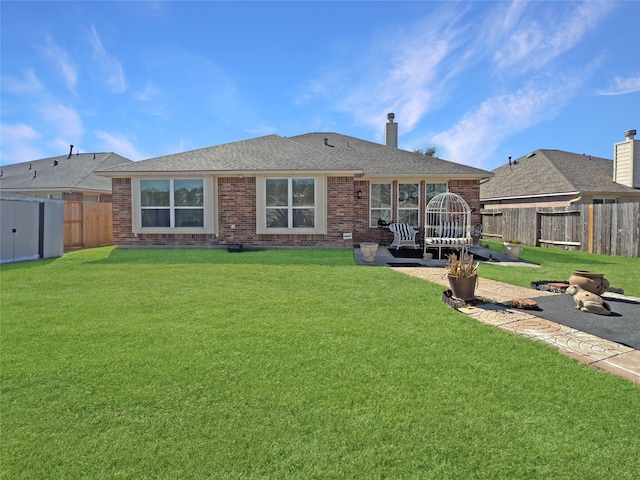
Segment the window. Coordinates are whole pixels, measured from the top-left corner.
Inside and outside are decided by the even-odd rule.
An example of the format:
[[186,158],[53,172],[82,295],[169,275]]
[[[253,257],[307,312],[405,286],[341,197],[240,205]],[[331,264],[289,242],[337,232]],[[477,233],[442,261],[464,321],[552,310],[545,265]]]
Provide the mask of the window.
[[415,227],[419,226],[419,192],[420,188],[418,183],[398,183],[398,222],[408,224]]
[[425,201],[425,205],[429,203],[430,200],[438,194],[447,192],[447,183],[427,183],[425,188],[426,192]]
[[166,229],[204,227],[204,179],[140,179],[139,184],[140,226],[144,228],[162,228]]
[[617,198],[594,198],[593,200],[593,204],[614,204],[618,203]]
[[266,229],[314,229],[316,224],[315,180],[311,178],[267,178],[265,182]]
[[383,220],[386,222],[391,222],[391,211],[392,197],[391,193],[392,189],[391,183],[371,183],[370,188],[370,227],[378,227],[378,220]]

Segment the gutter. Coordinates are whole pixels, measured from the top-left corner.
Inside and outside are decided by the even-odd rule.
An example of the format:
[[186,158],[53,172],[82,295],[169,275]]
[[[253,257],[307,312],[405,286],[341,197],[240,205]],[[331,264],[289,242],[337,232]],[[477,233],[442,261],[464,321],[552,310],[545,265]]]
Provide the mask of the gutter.
[[568,204],[571,205],[572,205],[577,202],[581,200],[583,196],[581,195],[583,194],[578,194],[578,196],[577,197],[573,199],[568,201]]

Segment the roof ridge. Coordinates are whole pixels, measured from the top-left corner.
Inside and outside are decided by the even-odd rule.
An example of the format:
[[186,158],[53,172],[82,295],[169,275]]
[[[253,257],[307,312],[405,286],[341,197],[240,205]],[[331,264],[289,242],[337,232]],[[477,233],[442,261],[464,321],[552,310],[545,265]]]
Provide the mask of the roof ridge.
[[[569,185],[576,191],[576,186],[573,181],[569,179],[566,175],[563,170],[560,169],[553,159],[549,158],[548,156],[543,153],[543,156],[547,161],[560,176]],[[546,149],[535,150],[540,152],[551,151],[555,151],[567,153],[572,153],[570,152],[565,152],[560,150]]]
[[[110,156],[114,154],[113,152],[101,152],[100,154],[106,156],[102,160],[98,160],[98,162],[89,170],[85,172],[85,174],[78,177],[75,182],[71,183],[70,186],[75,187],[79,186],[82,182],[91,176],[95,175],[95,171],[99,169],[98,167],[106,161]],[[99,154],[96,152],[87,152],[86,155],[90,155],[93,153],[94,157]],[[75,155],[78,156],[78,154]]]

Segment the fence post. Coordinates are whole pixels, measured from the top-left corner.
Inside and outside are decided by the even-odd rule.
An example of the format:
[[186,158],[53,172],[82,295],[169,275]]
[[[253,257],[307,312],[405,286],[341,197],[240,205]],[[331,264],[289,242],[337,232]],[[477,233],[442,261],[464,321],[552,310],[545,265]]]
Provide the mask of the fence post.
[[588,205],[588,253],[593,253],[594,237],[594,204],[592,203]]

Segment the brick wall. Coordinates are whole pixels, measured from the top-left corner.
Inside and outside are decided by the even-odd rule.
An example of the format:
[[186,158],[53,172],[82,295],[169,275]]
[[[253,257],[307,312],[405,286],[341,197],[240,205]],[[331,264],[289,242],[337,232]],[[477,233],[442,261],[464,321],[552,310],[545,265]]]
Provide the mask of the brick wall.
[[134,239],[132,231],[131,200],[131,180],[127,178],[114,178],[112,181],[112,206],[113,236],[115,245],[125,245]]
[[[387,229],[369,228],[369,182],[346,177],[328,177],[327,182],[327,233],[323,235],[273,235],[256,233],[256,177],[221,177],[217,179],[218,236],[210,234],[132,234],[131,179],[112,179],[113,228],[114,242],[116,246],[221,246],[234,243],[241,243],[247,246],[282,247],[350,247],[354,244],[368,241],[390,243],[393,237]],[[472,217],[472,225],[480,224],[479,182],[475,180],[450,180],[449,190],[461,195],[474,210]],[[420,205],[420,218],[423,225],[425,204],[423,198]],[[343,233],[353,233],[353,240],[343,240]],[[393,182],[394,200],[397,194],[397,182]],[[357,190],[362,191],[362,198],[357,198]],[[397,213],[395,207],[393,211],[394,220]],[[424,180],[420,188],[424,193]]]
[[[464,199],[472,210],[471,223],[472,227],[479,225],[482,225],[482,218],[480,212],[480,184],[479,180],[449,180],[449,191],[450,191],[459,195]],[[474,245],[478,243],[480,239],[479,235],[475,234],[473,238]]]
[[286,247],[314,246],[321,247],[351,247],[352,240],[343,240],[343,233],[354,233],[354,182],[352,177],[328,177],[327,182],[327,235],[273,235],[256,233],[256,177],[221,177],[217,179],[218,236],[207,234],[133,234],[132,229],[131,198],[131,179],[112,179],[112,189],[114,243],[118,246],[197,246],[201,247],[241,243],[247,246]]

